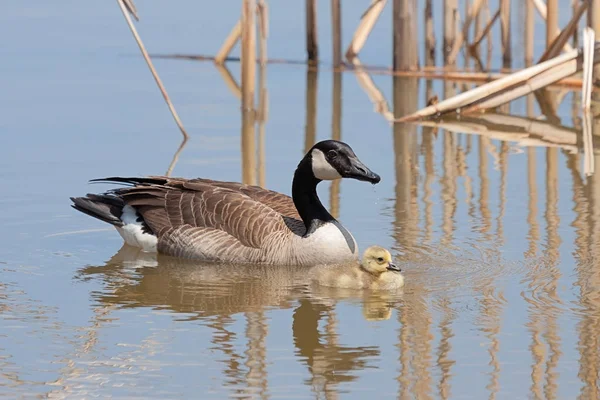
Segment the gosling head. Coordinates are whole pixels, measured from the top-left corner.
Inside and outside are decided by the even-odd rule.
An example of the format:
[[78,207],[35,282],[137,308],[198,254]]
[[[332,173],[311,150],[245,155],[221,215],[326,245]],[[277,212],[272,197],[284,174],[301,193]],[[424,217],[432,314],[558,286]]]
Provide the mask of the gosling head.
[[326,140],[316,143],[307,154],[305,158],[310,160],[313,174],[318,180],[334,180],[342,178],[350,178],[368,182],[375,184],[380,182],[380,176],[372,171],[360,161],[350,146],[343,142],[335,140]]
[[375,275],[379,275],[387,271],[401,272],[401,268],[393,263],[391,254],[385,248],[378,246],[371,246],[365,250],[362,260],[362,267],[368,272]]

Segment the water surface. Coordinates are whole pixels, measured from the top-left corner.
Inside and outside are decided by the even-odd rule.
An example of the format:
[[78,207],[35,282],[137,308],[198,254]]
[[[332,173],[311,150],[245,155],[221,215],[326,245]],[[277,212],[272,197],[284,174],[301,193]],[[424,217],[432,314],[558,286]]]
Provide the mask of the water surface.
[[[154,61],[191,137],[174,163],[172,175],[252,182],[289,194],[293,170],[307,148],[320,139],[335,138],[349,142],[363,162],[383,177],[378,186],[352,181],[319,185],[321,199],[354,235],[361,249],[376,243],[390,248],[406,275],[407,288],[396,294],[369,294],[314,288],[305,281],[304,271],[294,268],[214,266],[143,254],[124,246],[115,230],[69,208],[69,196],[105,190],[107,185],[87,185],[89,179],[106,176],[165,174],[182,140],[114,3],[63,2],[54,5],[13,3],[0,17],[0,34],[7,39],[1,66],[0,179],[2,186],[0,225],[0,394],[9,397],[189,397],[360,398],[373,394],[404,398],[598,398],[600,283],[596,263],[600,242],[597,225],[600,220],[598,175],[586,178],[582,171],[580,117],[572,112],[578,96],[566,92],[554,119],[543,115],[533,97],[509,105],[514,117],[492,116],[463,123],[459,128],[388,124],[379,112],[386,108],[399,116],[423,106],[430,94],[462,90],[462,86],[380,75],[370,77],[386,101],[374,104],[355,73],[334,74],[326,67],[315,73],[297,65],[269,65],[263,73],[264,94],[256,124],[243,125],[238,98],[211,63],[163,59]],[[232,7],[212,10],[210,19],[202,6],[182,1],[177,10],[164,5],[140,4],[140,31],[152,53],[215,53],[237,16]],[[273,3],[269,53],[276,58],[303,58],[302,20]],[[388,65],[389,27],[382,21],[361,58],[371,64]],[[343,4],[349,21],[357,21],[363,7]],[[237,79],[240,65],[231,63],[228,71]],[[324,33],[323,49],[330,45]]]

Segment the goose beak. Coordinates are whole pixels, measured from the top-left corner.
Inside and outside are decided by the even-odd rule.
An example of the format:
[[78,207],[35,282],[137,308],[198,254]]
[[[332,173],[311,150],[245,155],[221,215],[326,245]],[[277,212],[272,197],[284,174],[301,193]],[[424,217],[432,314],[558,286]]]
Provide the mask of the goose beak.
[[379,183],[381,179],[380,176],[372,171],[367,167],[357,158],[354,157],[350,159],[350,169],[344,175],[345,178],[351,178],[356,179],[362,181],[366,181],[375,184]]
[[401,268],[399,267],[395,264],[389,261],[387,269],[391,271],[401,272]]

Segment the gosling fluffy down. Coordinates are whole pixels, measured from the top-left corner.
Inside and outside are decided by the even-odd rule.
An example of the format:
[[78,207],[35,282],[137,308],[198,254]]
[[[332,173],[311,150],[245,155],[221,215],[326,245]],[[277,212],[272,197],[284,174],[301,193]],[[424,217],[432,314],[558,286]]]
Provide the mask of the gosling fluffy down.
[[356,262],[352,264],[334,265],[322,265],[314,267],[309,271],[309,275],[312,282],[323,286],[353,289],[390,290],[402,288],[404,285],[404,278],[401,273],[401,269],[392,262],[392,257],[388,250],[379,246],[371,246],[365,250],[361,262]]

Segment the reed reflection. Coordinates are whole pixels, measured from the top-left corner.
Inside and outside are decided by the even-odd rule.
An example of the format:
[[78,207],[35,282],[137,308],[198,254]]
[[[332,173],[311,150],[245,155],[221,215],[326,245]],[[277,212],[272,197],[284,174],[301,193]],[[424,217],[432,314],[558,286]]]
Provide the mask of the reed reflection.
[[317,113],[318,75],[318,70],[310,68],[307,68],[306,77],[306,87],[305,108],[306,112],[305,133],[305,140],[304,153],[305,155],[316,142],[316,117]]
[[[398,343],[400,371],[397,378],[399,398],[407,398],[414,393],[420,398],[432,398],[432,346],[433,336],[431,332],[433,320],[427,301],[428,297],[424,283],[416,279],[412,284],[412,295],[405,297],[402,307],[397,313],[399,322]],[[395,169],[396,173],[395,222],[394,234],[396,245],[405,253],[404,258],[410,260],[422,252],[423,247],[420,241],[418,189],[418,138],[416,125],[395,124],[393,130]],[[403,115],[416,111],[418,104],[418,79],[394,77],[393,98],[395,115]],[[429,136],[424,151],[431,151],[433,138]]]
[[[577,326],[579,337],[577,346],[579,353],[579,367],[578,376],[582,383],[578,399],[596,398],[600,397],[600,389],[598,377],[600,373],[600,272],[597,266],[597,258],[600,253],[600,237],[599,233],[600,219],[600,178],[596,172],[584,183],[579,174],[573,179],[575,206],[579,211],[573,223],[576,229],[575,251],[574,255],[577,260],[577,278],[575,285],[579,287],[580,293],[580,299],[579,310],[580,320]],[[598,119],[594,119],[593,123],[594,135],[598,135]],[[576,174],[574,160],[570,160],[572,175]],[[594,154],[596,166],[600,159],[600,155]]]
[[[332,117],[331,138],[335,140],[342,140],[342,134],[341,130],[342,122],[342,72],[334,72],[333,74]],[[339,218],[340,212],[340,190],[341,180],[335,180],[331,182],[330,191],[330,213],[335,219]]]

